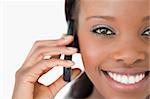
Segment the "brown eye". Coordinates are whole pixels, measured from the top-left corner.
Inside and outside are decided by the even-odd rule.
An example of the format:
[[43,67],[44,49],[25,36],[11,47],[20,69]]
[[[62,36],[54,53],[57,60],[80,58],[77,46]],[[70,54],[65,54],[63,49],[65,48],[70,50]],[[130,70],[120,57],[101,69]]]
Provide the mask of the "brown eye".
[[115,34],[110,28],[102,26],[97,26],[96,28],[95,26],[93,30],[92,28],[92,32],[96,33],[100,35],[108,36],[115,35]]
[[142,34],[144,36],[150,36],[150,28],[149,28],[145,30]]

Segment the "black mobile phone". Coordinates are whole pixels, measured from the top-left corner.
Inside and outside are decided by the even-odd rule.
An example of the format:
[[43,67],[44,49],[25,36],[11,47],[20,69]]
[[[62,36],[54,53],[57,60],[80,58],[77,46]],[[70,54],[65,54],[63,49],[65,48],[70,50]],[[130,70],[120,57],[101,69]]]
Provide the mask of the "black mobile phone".
[[[69,21],[68,22],[68,28],[67,35],[73,35],[74,37],[74,41],[70,44],[66,46],[69,47],[74,47],[78,48],[79,46],[78,45],[78,41],[76,33],[73,32],[75,32],[74,29],[74,22],[75,21],[71,20]],[[68,68],[64,67],[63,67],[63,77],[64,81],[69,82],[71,81],[71,77],[72,71],[71,67]],[[64,59],[67,60],[72,60],[72,55],[65,55]]]

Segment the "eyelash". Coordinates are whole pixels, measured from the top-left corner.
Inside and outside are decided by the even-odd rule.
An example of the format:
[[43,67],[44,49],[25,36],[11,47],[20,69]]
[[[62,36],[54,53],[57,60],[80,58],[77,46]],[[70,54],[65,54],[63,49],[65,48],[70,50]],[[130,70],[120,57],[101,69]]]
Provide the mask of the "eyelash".
[[[96,25],[98,26],[94,26],[91,31],[92,32],[98,35],[99,37],[99,35],[102,36],[112,36],[116,35],[116,34],[111,27],[102,25]],[[144,31],[141,35],[144,36],[150,36],[150,27],[145,30]],[[98,30],[99,30],[99,31],[98,32]],[[147,34],[144,34],[145,33]]]
[[105,36],[114,36],[115,35],[115,31],[114,33],[113,30],[108,26],[100,25],[96,25],[98,26],[93,27],[91,31],[92,32],[98,34],[96,35]]
[[[150,36],[150,27],[146,28],[142,34],[142,36]],[[145,33],[147,34],[144,34]]]

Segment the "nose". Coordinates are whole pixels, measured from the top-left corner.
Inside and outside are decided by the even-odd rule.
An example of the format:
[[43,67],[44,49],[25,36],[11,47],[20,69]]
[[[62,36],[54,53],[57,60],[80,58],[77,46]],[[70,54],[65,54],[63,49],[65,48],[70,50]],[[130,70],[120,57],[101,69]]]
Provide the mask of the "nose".
[[121,46],[116,50],[118,51],[115,51],[112,55],[113,60],[115,60],[117,62],[121,62],[127,65],[128,66],[129,66],[138,62],[144,61],[146,57],[145,53],[143,52],[145,51],[141,51],[140,48],[134,48],[130,46],[131,47],[127,46],[129,47],[126,46],[122,47]]

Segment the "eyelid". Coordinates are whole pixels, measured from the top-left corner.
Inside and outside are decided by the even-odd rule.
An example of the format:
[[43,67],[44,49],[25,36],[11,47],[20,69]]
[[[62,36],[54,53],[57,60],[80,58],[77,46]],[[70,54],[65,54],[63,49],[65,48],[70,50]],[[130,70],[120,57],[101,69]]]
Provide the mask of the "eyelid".
[[150,26],[146,26],[143,30],[145,31],[146,30],[150,28]]
[[114,29],[110,26],[106,24],[97,24],[93,26],[92,27],[90,31],[92,32],[95,28],[96,29],[100,27],[105,27],[111,30],[111,31],[116,33],[115,29]]
[[141,34],[142,34],[148,29],[150,29],[150,26],[146,26],[143,30]]
[[138,31],[137,31],[140,36],[146,29],[150,28],[150,26],[148,25],[144,25],[140,27]]

